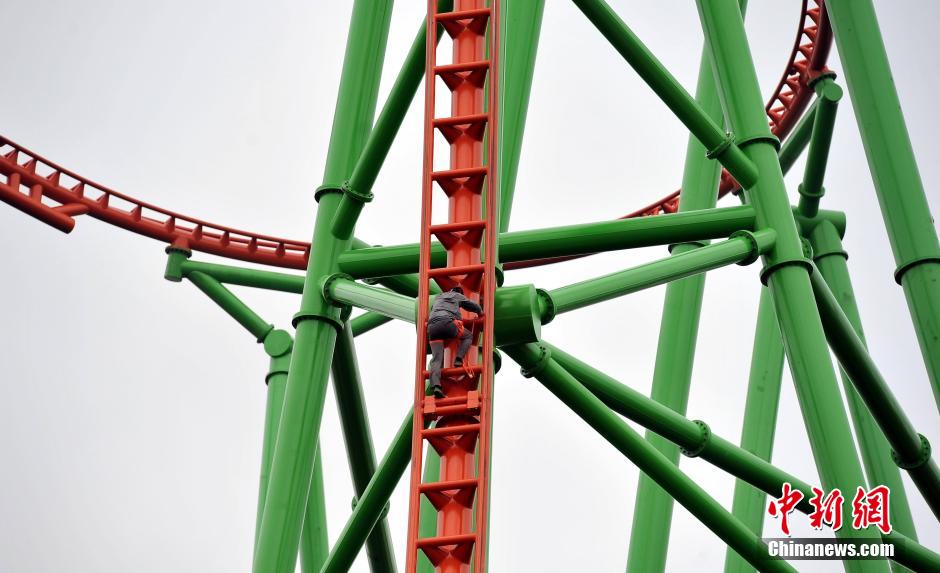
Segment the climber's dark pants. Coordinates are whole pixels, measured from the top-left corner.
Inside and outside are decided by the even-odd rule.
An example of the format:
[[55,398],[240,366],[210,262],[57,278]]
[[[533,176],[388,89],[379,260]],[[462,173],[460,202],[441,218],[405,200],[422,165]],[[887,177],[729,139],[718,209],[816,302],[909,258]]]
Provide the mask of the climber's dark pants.
[[[440,386],[441,370],[443,366],[444,342],[458,338],[458,327],[451,319],[429,321],[427,332],[430,343],[432,359],[430,365],[430,382],[432,387]],[[472,342],[470,329],[466,328],[459,337],[460,341],[455,358],[463,360]]]

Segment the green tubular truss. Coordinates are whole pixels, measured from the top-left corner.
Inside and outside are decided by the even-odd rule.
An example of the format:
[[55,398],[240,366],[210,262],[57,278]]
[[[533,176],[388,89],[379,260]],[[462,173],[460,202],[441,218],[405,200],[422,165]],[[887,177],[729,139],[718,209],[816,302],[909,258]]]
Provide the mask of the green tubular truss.
[[[688,400],[705,279],[704,273],[668,283],[665,295],[650,397],[684,415]],[[627,563],[627,571],[665,571],[673,504],[673,499],[646,474],[641,474],[637,488]],[[721,166],[708,156],[708,149],[692,134],[688,140],[678,209],[679,213],[699,209],[715,208]],[[708,117],[718,123],[723,121],[718,95],[707,54],[703,48],[696,90],[696,101]],[[660,436],[647,432],[646,439],[673,464],[679,464],[679,449]],[[705,246],[700,242],[688,242],[674,245],[671,250],[676,258]]]
[[868,0],[827,0],[827,5],[857,122],[896,263],[895,278],[904,291],[937,403],[940,407],[940,321],[940,243],[919,172],[872,1]]
[[[604,0],[572,1],[690,132],[677,213],[521,231],[508,231],[545,2],[505,1],[503,11],[501,106],[506,117],[500,131],[499,263],[508,264],[668,244],[669,257],[547,291],[528,285],[503,286],[496,291],[495,343],[641,470],[626,570],[664,571],[673,503],[677,500],[728,545],[725,572],[794,570],[786,561],[769,560],[760,539],[766,495],[779,496],[784,482],[805,494],[797,510],[810,513],[811,485],[770,464],[784,359],[788,361],[822,485],[827,489],[882,484],[891,487],[894,532],[882,538],[895,544],[897,570],[940,570],[940,556],[919,544],[900,470],[905,470],[936,517],[940,520],[940,474],[926,438],[916,432],[867,350],[841,241],[846,215],[820,208],[838,104],[843,95],[833,73],[824,71],[810,81],[817,97],[782,146],[769,130],[743,25],[744,0],[697,0],[705,40],[694,99]],[[357,221],[424,76],[426,29],[422,24],[377,118],[375,113],[392,3],[355,1],[332,132],[306,275],[299,275],[190,260],[187,248],[169,247],[165,279],[189,281],[250,333],[270,357],[256,524],[254,571],[291,572],[299,554],[301,571],[348,571],[364,546],[371,571],[394,572],[397,566],[386,517],[390,497],[409,464],[413,425],[409,411],[383,458],[377,463],[354,339],[392,320],[416,321],[419,245],[372,246],[354,236]],[[896,279],[904,289],[936,396],[940,405],[940,321],[940,251],[870,0],[827,0],[851,95],[897,264]],[[747,265],[761,260],[761,292],[740,447],[714,434],[706,422],[685,417],[706,272],[733,264]],[[667,283],[651,396],[645,396],[541,339],[541,331],[555,316]],[[356,497],[348,521],[332,548],[328,546],[322,464],[317,441],[330,373]],[[233,285],[301,295],[295,337],[265,321],[226,286]],[[736,478],[732,509],[727,510],[678,468],[679,453],[706,461]],[[722,165],[742,185],[743,206],[717,208],[714,204]],[[797,208],[790,205],[782,177],[807,150]],[[838,361],[861,459],[856,457],[849,421],[841,402],[830,350]],[[884,562],[847,561],[848,571],[884,571]],[[432,268],[446,265],[444,248],[431,244]],[[434,519],[422,519],[422,537],[434,535]],[[836,535],[856,539],[866,535],[846,526]],[[647,428],[645,440],[623,418]],[[454,1],[439,0],[438,11],[451,11]]]

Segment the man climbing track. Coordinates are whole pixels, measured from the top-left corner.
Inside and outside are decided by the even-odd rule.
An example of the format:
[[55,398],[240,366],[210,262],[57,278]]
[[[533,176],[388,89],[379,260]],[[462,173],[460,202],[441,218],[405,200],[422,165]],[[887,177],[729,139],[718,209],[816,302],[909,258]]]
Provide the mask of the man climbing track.
[[427,327],[427,334],[432,356],[430,367],[430,388],[435,397],[442,398],[444,394],[440,379],[443,365],[444,343],[450,340],[459,339],[459,343],[454,362],[454,367],[459,367],[463,365],[463,361],[472,341],[472,336],[470,330],[464,327],[460,309],[464,309],[481,316],[484,310],[479,305],[465,296],[462,287],[457,286],[448,291],[437,296],[430,310]]

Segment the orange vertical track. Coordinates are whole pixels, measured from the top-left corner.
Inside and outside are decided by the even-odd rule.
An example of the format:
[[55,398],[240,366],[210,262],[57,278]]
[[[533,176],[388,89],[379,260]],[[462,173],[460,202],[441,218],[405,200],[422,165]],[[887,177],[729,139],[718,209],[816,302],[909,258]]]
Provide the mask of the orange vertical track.
[[[498,203],[496,186],[498,1],[456,0],[453,12],[437,14],[437,0],[428,0],[425,117],[419,300],[417,326],[415,404],[406,571],[415,572],[421,551],[440,573],[483,572],[486,567],[487,512],[493,368],[493,302],[496,285],[495,263]],[[485,309],[482,319],[464,317],[465,328],[472,328],[474,343],[461,368],[445,367],[441,378],[446,397],[438,399],[425,395],[429,373],[427,369],[427,331],[428,303],[431,279],[445,291],[458,285]],[[421,498],[425,496],[438,512],[436,537],[418,538]],[[422,463],[426,442],[441,455],[440,482],[422,483]],[[452,116],[435,118],[435,90],[438,77],[452,94]],[[453,63],[438,66],[436,59],[438,26],[453,40]],[[435,171],[434,150],[436,133],[440,133],[450,146],[450,168]],[[447,251],[447,267],[430,268],[431,237],[437,238]],[[448,197],[448,222],[436,224],[432,219],[432,199]],[[444,366],[452,366],[454,344],[447,345]]]

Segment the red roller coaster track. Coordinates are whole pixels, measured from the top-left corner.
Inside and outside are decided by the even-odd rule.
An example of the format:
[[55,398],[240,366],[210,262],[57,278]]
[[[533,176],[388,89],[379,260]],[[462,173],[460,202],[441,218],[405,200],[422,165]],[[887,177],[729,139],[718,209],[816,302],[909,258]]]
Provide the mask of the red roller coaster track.
[[[64,168],[1,136],[0,137],[0,200],[66,233],[74,228],[76,215],[87,215],[130,231],[168,243],[219,256],[279,267],[305,269],[310,247],[308,242],[286,239],[244,231],[212,223],[161,208],[105,187]],[[810,82],[824,71],[832,40],[831,30],[822,0],[802,0],[800,27],[783,76],[766,107],[773,133],[782,140],[787,136],[814,96]],[[678,209],[679,190],[658,201],[622,217],[627,218],[672,213]],[[736,184],[727,172],[723,172],[718,197],[724,196],[736,188]],[[520,263],[516,267],[555,262],[547,259]]]

